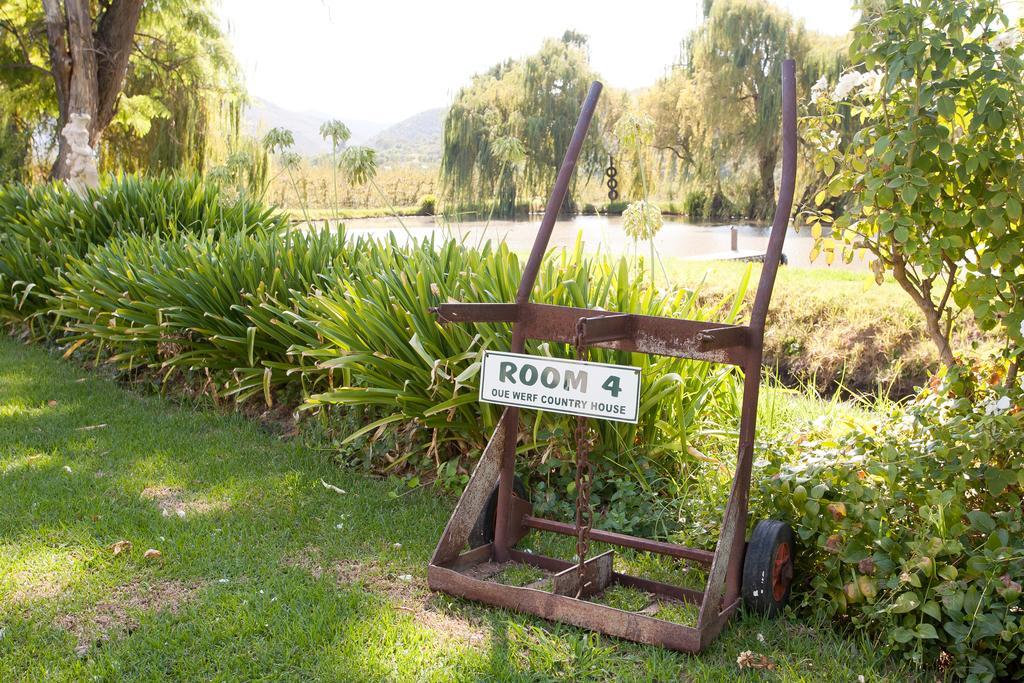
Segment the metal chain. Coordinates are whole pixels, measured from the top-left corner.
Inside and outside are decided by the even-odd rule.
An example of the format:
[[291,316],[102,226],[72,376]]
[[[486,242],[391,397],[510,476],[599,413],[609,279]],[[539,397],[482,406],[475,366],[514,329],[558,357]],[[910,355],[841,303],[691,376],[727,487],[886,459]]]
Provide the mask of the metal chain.
[[616,178],[617,174],[617,170],[615,166],[613,157],[609,154],[609,164],[605,173],[608,178],[607,182],[608,192],[608,197],[610,201],[614,201],[619,198],[619,193],[617,191],[618,182]]
[[[592,443],[588,433],[588,419],[583,416],[576,416],[575,437],[577,456],[576,487],[577,496],[576,503],[577,550],[579,585],[576,598],[580,597],[584,587],[586,571],[585,561],[589,552],[590,534],[593,524],[593,513],[590,502],[593,474],[593,469],[589,459]],[[577,323],[574,341],[576,349],[576,360],[586,361],[588,357],[588,350],[585,344],[585,326],[582,318]]]

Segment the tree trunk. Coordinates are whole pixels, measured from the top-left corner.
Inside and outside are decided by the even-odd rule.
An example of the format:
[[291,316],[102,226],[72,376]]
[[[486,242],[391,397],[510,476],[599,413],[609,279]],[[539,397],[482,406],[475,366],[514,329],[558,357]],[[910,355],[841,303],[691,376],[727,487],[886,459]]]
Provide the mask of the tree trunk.
[[767,219],[771,218],[775,207],[775,190],[774,179],[778,150],[773,146],[769,151],[762,152],[759,156],[759,182],[752,218]]
[[73,112],[89,115],[90,145],[95,149],[104,130],[113,118],[126,75],[143,0],[112,0],[97,20],[95,33],[88,0],[42,0],[51,64],[58,104],[58,154],[50,174],[51,178],[66,179],[68,174],[68,146],[61,133]]
[[931,296],[930,287],[923,290],[916,285],[908,275],[902,255],[894,249],[892,255],[893,265],[892,270],[894,279],[909,295],[925,316],[926,331],[936,348],[942,365],[949,367],[955,365],[955,359],[953,354],[949,335],[942,323],[944,312],[936,305]]

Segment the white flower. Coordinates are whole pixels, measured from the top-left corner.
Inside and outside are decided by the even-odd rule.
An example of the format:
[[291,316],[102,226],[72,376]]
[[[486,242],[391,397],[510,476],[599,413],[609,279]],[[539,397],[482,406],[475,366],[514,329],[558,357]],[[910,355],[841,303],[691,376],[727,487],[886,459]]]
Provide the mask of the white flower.
[[811,102],[813,103],[817,102],[824,97],[827,97],[828,93],[828,82],[826,77],[822,76],[812,87],[811,92]]
[[1020,334],[1023,338],[1024,336],[1024,321],[1023,319],[1020,325]]
[[875,95],[879,92],[883,75],[882,71],[876,70],[862,74],[859,85],[859,90],[860,94],[870,96]]
[[876,95],[880,89],[882,79],[884,74],[879,69],[864,73],[852,71],[842,75],[837,83],[833,93],[834,99],[839,100],[845,99],[855,92],[862,95]]
[[991,40],[991,46],[998,51],[1002,51],[1015,48],[1020,44],[1022,37],[1021,31],[1017,28],[1013,28],[998,35]]
[[852,71],[844,74],[839,79],[833,92],[834,99],[838,100],[842,100],[849,96],[861,83],[862,73]]
[[1011,406],[1011,402],[1008,396],[1004,396],[996,401],[989,401],[985,406],[986,415],[994,415],[1006,412]]

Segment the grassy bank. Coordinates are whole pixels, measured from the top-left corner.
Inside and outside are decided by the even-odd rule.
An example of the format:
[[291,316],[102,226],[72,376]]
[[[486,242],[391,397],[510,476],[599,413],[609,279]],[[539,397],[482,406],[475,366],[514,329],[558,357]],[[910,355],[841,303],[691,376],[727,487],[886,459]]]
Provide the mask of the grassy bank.
[[[766,364],[775,368],[786,383],[813,387],[827,395],[839,388],[873,394],[880,392],[893,397],[907,396],[924,383],[937,367],[938,359],[934,346],[927,336],[922,315],[904,291],[890,280],[878,286],[870,273],[819,268],[783,267],[779,272],[768,317],[765,341]],[[703,293],[708,301],[720,299],[724,293],[734,292],[748,265],[728,262],[698,262],[674,260],[666,263],[670,278],[678,284],[692,286],[704,280]],[[957,350],[967,350],[975,341],[984,347],[988,342],[970,320],[964,320],[953,344]],[[749,314],[755,291],[753,285],[747,293],[745,314]],[[753,282],[760,275],[760,265],[754,265]]]
[[295,208],[284,209],[292,222],[310,220],[320,221],[325,220],[345,220],[369,218],[393,217],[396,213],[400,216],[411,216],[424,215],[422,206],[418,204],[394,207],[395,213],[385,207],[351,208],[342,208],[338,209],[328,208],[309,209]]
[[[839,680],[903,681],[914,679],[912,671],[887,669],[868,643],[839,636],[827,627],[786,620],[770,623],[747,617],[735,621],[705,655],[691,657],[591,635],[583,631],[431,594],[425,588],[425,564],[454,501],[429,489],[392,497],[397,484],[338,470],[316,450],[269,435],[239,416],[182,408],[162,399],[128,394],[111,381],[7,338],[0,341],[0,496],[5,502],[0,529],[0,680],[502,680]],[[736,659],[745,649],[766,655],[775,668],[771,671],[738,670]],[[148,548],[162,553],[147,560]]]

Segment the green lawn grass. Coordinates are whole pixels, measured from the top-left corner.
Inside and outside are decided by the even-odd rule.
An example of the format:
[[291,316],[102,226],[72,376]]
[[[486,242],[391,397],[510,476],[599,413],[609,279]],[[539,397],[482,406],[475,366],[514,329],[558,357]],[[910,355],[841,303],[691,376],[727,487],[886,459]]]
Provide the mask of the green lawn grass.
[[[905,681],[914,675],[879,661],[869,642],[796,620],[737,619],[704,655],[689,656],[593,635],[585,631],[429,593],[425,581],[425,563],[455,501],[432,490],[418,490],[397,498],[388,495],[400,485],[336,468],[322,453],[262,431],[255,423],[207,409],[189,410],[163,398],[131,394],[99,374],[62,361],[45,350],[0,337],[0,681],[79,680],[433,680],[856,681]],[[739,670],[735,658],[746,649],[769,657],[773,671]],[[130,540],[132,547],[115,555],[112,546]],[[161,558],[144,558],[147,549],[159,550]]]

